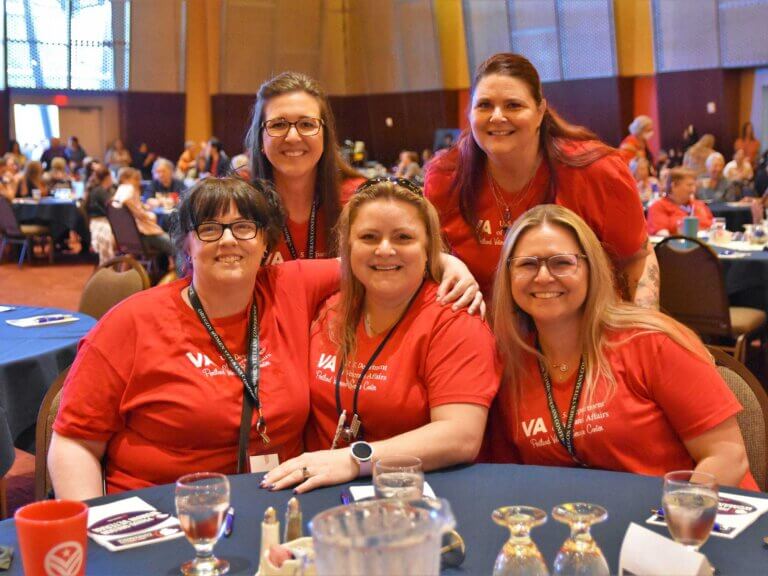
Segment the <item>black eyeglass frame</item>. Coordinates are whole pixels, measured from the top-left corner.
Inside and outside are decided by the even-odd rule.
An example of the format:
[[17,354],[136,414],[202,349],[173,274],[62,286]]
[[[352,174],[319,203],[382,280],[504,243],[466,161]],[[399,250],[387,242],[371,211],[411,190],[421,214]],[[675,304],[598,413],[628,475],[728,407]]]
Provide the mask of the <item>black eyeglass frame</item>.
[[[514,261],[526,259],[531,260],[536,260],[537,264],[537,268],[534,276],[539,273],[540,270],[543,263],[550,275],[556,278],[573,276],[578,270],[578,265],[580,260],[588,261],[588,257],[584,254],[578,253],[560,253],[545,257],[531,256],[507,257],[507,268],[509,269]],[[555,274],[550,267],[549,263],[552,258],[560,257],[561,256],[571,256],[576,257],[576,267],[573,274],[567,274],[563,275]]]
[[405,188],[411,192],[424,198],[423,188],[417,184],[410,180],[403,178],[391,176],[377,176],[367,180],[358,186],[355,192],[355,194],[362,192],[368,188],[381,183],[392,183]]
[[[297,132],[300,136],[314,136],[320,133],[321,128],[325,126],[325,123],[323,119],[309,116],[303,116],[296,121],[291,122],[281,117],[263,121],[261,124],[261,128],[266,131],[268,135],[274,138],[278,138],[287,136],[292,128],[295,128]],[[309,119],[314,120],[318,122],[318,129],[314,132],[305,134],[299,131],[298,124],[302,121]],[[281,121],[287,123],[288,127],[284,134],[277,135],[270,133],[270,129],[269,124],[276,121]]]
[[[219,241],[222,237],[226,229],[229,229],[233,237],[238,240],[250,240],[254,238],[258,235],[259,231],[264,229],[264,225],[256,220],[245,219],[242,219],[226,224],[214,221],[205,221],[193,227],[193,229],[198,239],[202,242],[210,243]],[[253,235],[248,237],[243,237],[239,236],[235,233],[234,226],[245,222],[255,224],[255,231]],[[205,239],[200,236],[199,227],[206,225],[211,225],[213,224],[218,226],[220,230],[219,235],[214,239]]]

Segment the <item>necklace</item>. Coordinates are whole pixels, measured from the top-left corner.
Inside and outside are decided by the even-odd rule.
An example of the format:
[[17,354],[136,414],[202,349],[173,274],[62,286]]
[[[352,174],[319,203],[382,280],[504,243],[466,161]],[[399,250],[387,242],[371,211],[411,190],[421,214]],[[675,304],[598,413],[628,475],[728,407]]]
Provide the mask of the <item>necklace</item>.
[[512,209],[518,205],[521,201],[527,197],[530,190],[535,179],[539,164],[537,162],[533,175],[529,180],[521,192],[517,194],[511,205],[507,203],[502,192],[489,169],[487,171],[490,187],[496,203],[502,217],[501,222],[501,227],[504,234],[510,228],[513,222],[512,215]]
[[569,366],[567,363],[563,362],[564,363],[552,363],[552,368],[558,370],[563,374],[569,371]]

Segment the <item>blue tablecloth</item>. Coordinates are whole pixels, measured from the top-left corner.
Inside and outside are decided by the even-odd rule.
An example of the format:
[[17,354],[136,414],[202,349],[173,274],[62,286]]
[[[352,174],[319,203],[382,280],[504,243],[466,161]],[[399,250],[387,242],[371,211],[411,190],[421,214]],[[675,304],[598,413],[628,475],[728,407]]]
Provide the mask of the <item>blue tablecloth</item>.
[[[503,505],[526,504],[540,507],[549,513],[556,504],[572,501],[585,501],[604,505],[609,511],[609,519],[591,530],[606,557],[613,574],[617,572],[620,547],[629,522],[639,523],[666,536],[667,528],[645,525],[650,509],[660,505],[662,481],[658,478],[582,469],[507,465],[477,465],[465,468],[428,474],[427,478],[437,495],[449,499],[457,520],[457,529],[464,537],[467,547],[466,560],[461,568],[445,570],[443,574],[489,575],[496,557],[509,532],[491,521],[492,509]],[[293,494],[289,491],[271,493],[257,487],[262,475],[232,476],[232,502],[236,510],[233,536],[216,545],[215,554],[231,562],[232,574],[252,575],[256,572],[260,539],[260,523],[267,506],[275,506],[281,518],[287,501]],[[181,563],[194,557],[193,547],[183,538],[113,554],[89,540],[87,573],[101,575],[176,574]],[[768,560],[768,551],[762,547],[761,537],[768,534],[768,514],[764,516],[733,540],[711,537],[702,550],[723,575],[764,573]],[[568,527],[549,518],[546,524],[533,530],[532,535],[550,566],[560,546],[568,535]],[[299,497],[306,522],[322,510],[338,505],[342,487],[337,486],[316,491]],[[130,493],[141,497],[162,511],[175,513],[173,486],[167,485]],[[0,543],[18,549],[14,523],[10,520],[0,523]],[[9,574],[22,574],[20,562],[16,558]],[[93,502],[102,503],[120,498],[113,495]]]
[[172,224],[173,218],[174,213],[175,215],[175,209],[168,209],[160,207],[156,207],[151,210],[157,216],[157,223],[162,227],[164,231],[169,232]]
[[68,230],[75,230],[82,236],[85,230],[84,218],[77,207],[75,201],[46,197],[37,202],[29,200],[14,201],[13,209],[17,219],[20,223],[41,223],[49,226],[54,239],[62,238]]
[[741,204],[736,204],[721,202],[711,202],[709,207],[715,217],[724,217],[726,220],[726,228],[731,231],[738,232],[743,232],[745,224],[751,224],[753,221],[751,209],[749,205]]
[[[720,261],[722,266],[726,289],[730,304],[734,306],[746,306],[768,311],[768,251],[754,251],[746,253],[746,256],[736,258],[730,257],[721,257]],[[721,254],[723,249],[716,246],[711,247]]]
[[6,320],[46,314],[69,313],[73,312],[51,308],[17,306],[15,310],[0,313],[0,408],[4,409],[7,416],[9,429],[14,442],[23,441],[19,447],[28,450],[33,449],[33,434],[31,439],[19,439],[23,432],[34,426],[40,405],[47,390],[58,374],[74,360],[77,344],[97,321],[85,314],[73,313],[80,319],[76,322],[28,328],[20,328],[9,325]]

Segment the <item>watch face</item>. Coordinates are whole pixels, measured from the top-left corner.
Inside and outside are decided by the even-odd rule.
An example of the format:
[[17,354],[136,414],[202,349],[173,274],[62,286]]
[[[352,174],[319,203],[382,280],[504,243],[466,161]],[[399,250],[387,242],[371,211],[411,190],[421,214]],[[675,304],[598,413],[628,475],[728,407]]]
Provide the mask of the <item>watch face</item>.
[[356,459],[363,461],[367,461],[371,458],[373,451],[372,446],[366,442],[355,442],[351,447],[352,453]]

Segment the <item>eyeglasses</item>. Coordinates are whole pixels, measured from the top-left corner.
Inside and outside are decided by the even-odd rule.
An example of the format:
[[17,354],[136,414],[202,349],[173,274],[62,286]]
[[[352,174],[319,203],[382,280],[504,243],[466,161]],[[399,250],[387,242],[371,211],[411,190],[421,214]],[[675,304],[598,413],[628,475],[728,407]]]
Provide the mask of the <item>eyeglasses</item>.
[[556,254],[548,257],[542,257],[528,256],[509,258],[508,265],[512,273],[516,278],[525,279],[531,279],[537,275],[542,265],[545,265],[549,273],[554,277],[565,277],[574,275],[578,271],[580,259],[588,259],[584,254]]
[[407,179],[389,176],[378,176],[367,180],[356,189],[355,193],[359,193],[375,185],[382,183],[392,183],[405,188],[411,192],[420,196],[424,196],[422,187]]
[[285,137],[293,126],[300,136],[312,136],[317,135],[324,124],[322,119],[310,117],[303,117],[293,123],[283,118],[276,118],[262,122],[261,127],[266,130],[268,135],[274,137]]
[[228,224],[224,224],[219,222],[211,221],[204,222],[195,227],[195,231],[198,238],[204,242],[214,242],[219,240],[223,235],[225,229],[229,229],[234,237],[239,240],[249,240],[255,238],[258,232],[263,227],[260,223],[250,220],[239,220]]

